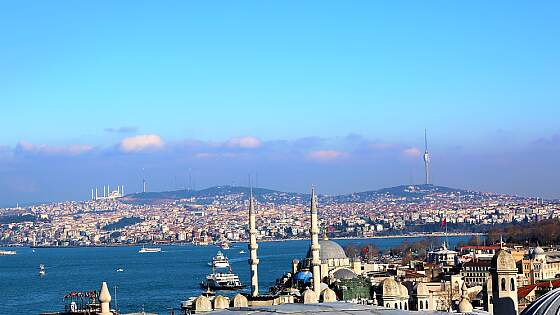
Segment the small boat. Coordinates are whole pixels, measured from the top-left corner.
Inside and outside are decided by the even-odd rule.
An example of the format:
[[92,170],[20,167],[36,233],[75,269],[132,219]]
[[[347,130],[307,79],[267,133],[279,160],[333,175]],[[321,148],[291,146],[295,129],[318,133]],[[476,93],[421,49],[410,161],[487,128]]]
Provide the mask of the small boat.
[[226,268],[230,267],[229,261],[227,257],[220,251],[219,250],[215,257],[212,258],[212,261],[208,263],[208,265],[214,268]]
[[116,272],[122,272],[125,270],[121,268],[118,268],[117,270],[116,268]]
[[15,255],[16,253],[16,251],[10,250],[0,250],[0,255]]
[[41,277],[45,275],[46,273],[45,266],[42,264],[40,264],[39,267],[39,274]]
[[205,280],[200,283],[201,288],[206,288],[214,290],[237,290],[242,289],[246,286],[241,283],[241,282],[238,276],[230,271],[226,273],[215,272],[207,276]]
[[147,248],[143,246],[139,251],[139,253],[154,253],[161,252],[161,248],[153,247],[151,247]]
[[245,250],[242,250],[238,253],[243,254],[247,253],[246,252]]

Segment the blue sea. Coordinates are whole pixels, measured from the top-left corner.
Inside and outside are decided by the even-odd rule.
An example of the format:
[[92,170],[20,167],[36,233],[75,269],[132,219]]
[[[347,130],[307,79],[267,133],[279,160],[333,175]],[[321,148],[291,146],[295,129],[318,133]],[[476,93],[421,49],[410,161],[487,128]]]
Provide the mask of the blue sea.
[[[98,290],[102,281],[107,281],[113,298],[111,306],[125,313],[143,310],[160,314],[170,314],[171,308],[179,309],[181,301],[201,293],[199,283],[212,270],[207,264],[220,248],[213,246],[172,245],[161,247],[163,252],[142,254],[138,253],[140,247],[42,248],[16,248],[17,255],[0,256],[0,314],[36,314],[49,311],[59,311],[64,309],[63,296],[68,292]],[[259,242],[259,277],[261,290],[265,290],[274,283],[275,279],[289,271],[292,259],[305,257],[310,241],[300,241],[268,242]],[[240,276],[242,283],[249,284],[248,253],[240,253],[241,249],[248,252],[246,243],[236,243],[223,252],[229,257],[233,270]],[[416,240],[408,238],[385,238],[362,240],[337,240],[343,246],[348,243],[363,244],[373,243],[382,249],[396,246],[405,240],[410,241]],[[470,237],[448,237],[451,247]],[[40,263],[46,266],[46,276],[40,277],[38,273]],[[121,267],[124,272],[116,272]]]

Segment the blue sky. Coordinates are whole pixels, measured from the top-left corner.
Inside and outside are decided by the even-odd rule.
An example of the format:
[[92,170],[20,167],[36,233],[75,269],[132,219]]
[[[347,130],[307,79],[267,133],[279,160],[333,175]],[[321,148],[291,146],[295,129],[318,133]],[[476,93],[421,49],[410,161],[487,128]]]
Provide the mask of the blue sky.
[[422,170],[421,159],[423,128],[429,128],[434,177],[436,184],[558,198],[560,139],[559,39],[560,3],[553,1],[532,2],[512,1],[291,1],[273,2],[99,1],[91,2],[3,1],[0,10],[0,206],[17,202],[84,198],[92,185],[121,184],[138,191],[142,167],[154,190],[173,188],[191,170],[200,186],[243,182],[247,173],[259,173],[263,186],[300,192],[313,183],[327,193],[341,193],[420,181]]

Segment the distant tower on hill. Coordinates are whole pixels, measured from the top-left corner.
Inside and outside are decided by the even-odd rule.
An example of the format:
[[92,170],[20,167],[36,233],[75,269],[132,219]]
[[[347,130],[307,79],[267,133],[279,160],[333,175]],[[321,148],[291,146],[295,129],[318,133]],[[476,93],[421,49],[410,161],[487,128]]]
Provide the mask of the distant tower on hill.
[[423,156],[425,169],[425,183],[426,185],[430,184],[429,166],[430,162],[430,156],[428,150],[427,134],[427,130],[425,128],[425,152]]

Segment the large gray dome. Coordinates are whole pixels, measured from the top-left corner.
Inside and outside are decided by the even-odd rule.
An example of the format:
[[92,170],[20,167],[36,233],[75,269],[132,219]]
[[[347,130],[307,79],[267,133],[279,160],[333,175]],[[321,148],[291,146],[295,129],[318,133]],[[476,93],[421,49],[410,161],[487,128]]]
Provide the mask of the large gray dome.
[[536,300],[532,303],[526,308],[524,310],[520,315],[539,315],[556,314],[560,314],[560,287],[559,289],[555,289],[547,293]]
[[[329,259],[346,259],[347,257],[345,253],[343,248],[337,243],[329,240],[319,240],[320,248],[320,258],[322,262]],[[307,258],[312,258],[311,249],[309,249],[307,253]]]
[[347,280],[356,278],[357,276],[352,270],[345,268],[341,268],[333,273],[333,277],[336,279],[341,280]]

